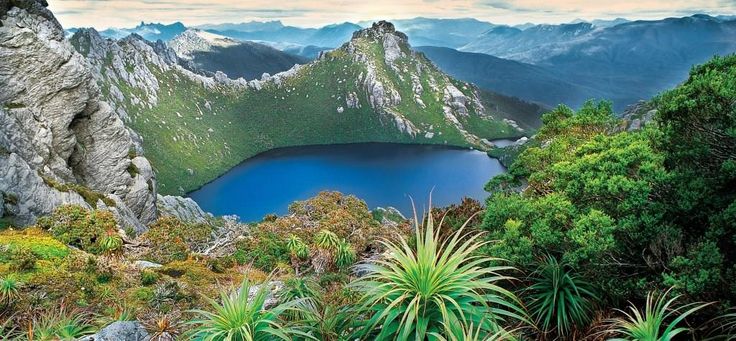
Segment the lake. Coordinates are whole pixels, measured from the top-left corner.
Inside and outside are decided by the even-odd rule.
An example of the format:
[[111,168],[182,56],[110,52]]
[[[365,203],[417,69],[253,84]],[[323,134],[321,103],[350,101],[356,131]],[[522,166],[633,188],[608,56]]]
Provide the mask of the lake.
[[205,210],[217,215],[239,215],[242,221],[259,221],[268,213],[282,214],[287,213],[288,205],[294,201],[307,199],[324,190],[332,190],[354,195],[366,201],[370,208],[393,206],[408,216],[412,210],[409,196],[413,197],[420,212],[427,204],[430,190],[434,206],[443,206],[459,202],[465,196],[483,201],[488,195],[483,188],[486,182],[495,175],[505,172],[504,168],[497,160],[480,151],[439,146],[373,143],[296,147],[273,150],[258,155],[245,161],[217,179],[189,195]]

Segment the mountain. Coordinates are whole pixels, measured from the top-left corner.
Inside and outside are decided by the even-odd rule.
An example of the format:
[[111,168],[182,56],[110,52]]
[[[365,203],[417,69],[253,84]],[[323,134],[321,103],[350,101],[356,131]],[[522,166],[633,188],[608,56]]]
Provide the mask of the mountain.
[[289,26],[283,26],[275,28],[270,27],[266,29],[255,29],[245,28],[248,30],[243,31],[244,28],[240,26],[231,27],[225,30],[207,29],[207,31],[217,34],[240,40],[244,40],[268,42],[284,44],[285,43],[303,46],[317,46],[321,47],[334,48],[341,45],[349,40],[354,31],[361,29],[359,25],[347,23],[329,25],[319,28],[304,28]]
[[[88,62],[65,39],[65,32],[49,10],[45,1],[16,1],[0,3],[0,55],[3,61],[0,67],[0,185],[0,218],[19,226],[30,224],[62,205],[73,204],[110,212],[122,230],[141,232],[172,206],[161,202],[165,198],[157,194],[157,181],[149,160],[145,156],[138,135],[125,124],[125,118],[102,98],[96,77],[96,72],[90,70]],[[198,208],[190,199],[170,197],[165,200],[173,204]],[[129,66],[115,64],[123,69]]]
[[554,106],[560,103],[581,103],[589,98],[603,98],[607,95],[602,91],[569,82],[564,77],[544,67],[496,57],[479,53],[462,52],[450,48],[427,46],[414,47],[414,49],[423,53],[443,71],[456,78],[473,83],[484,89],[545,104],[550,106]]
[[[391,20],[397,29],[407,34],[409,38],[410,43],[415,46],[436,46],[456,48],[463,46],[471,42],[482,34],[495,27],[497,25],[471,18],[449,19],[441,19],[417,17],[412,19],[407,19]],[[371,22],[362,22],[358,25],[365,26],[369,26]]]
[[590,38],[588,34],[596,30],[591,23],[582,22],[573,24],[549,25],[536,25],[525,29],[521,29],[507,26],[498,26],[488,31],[470,43],[460,48],[461,51],[483,53],[503,58],[529,63],[537,63],[551,53],[562,51],[568,46],[573,44],[578,40]]
[[496,94],[485,93],[471,84],[455,80],[440,71],[422,54],[412,51],[404,34],[396,31],[391,23],[381,22],[353,34],[349,42],[334,50],[321,54],[317,60],[259,80],[233,80],[220,73],[209,78],[190,71],[180,65],[174,51],[161,42],[151,43],[134,34],[118,41],[102,39],[94,30],[79,31],[72,41],[96,71],[95,76],[111,106],[138,134],[156,173],[162,193],[186,193],[221,175],[248,157],[273,148],[298,145],[365,142],[390,142],[444,144],[485,149],[490,148],[492,139],[525,135],[537,121],[543,107]]
[[625,23],[630,22],[630,20],[623,18],[618,18],[612,19],[596,19],[589,21],[581,19],[572,20],[571,24],[584,23],[590,23],[596,27],[604,27],[602,28],[614,26]]
[[[477,40],[459,49],[465,52],[477,52],[536,65],[551,70],[565,81],[598,91],[605,98],[613,100],[616,110],[622,110],[625,106],[653,96],[664,89],[672,87],[684,79],[692,66],[703,62],[715,55],[724,55],[736,52],[736,21],[719,19],[705,15],[696,15],[688,17],[649,21],[635,21],[599,28],[589,23],[554,25],[538,25],[524,30],[508,27],[497,27],[484,34]],[[580,102],[567,103],[577,107]]]
[[189,66],[196,71],[203,71],[210,74],[220,71],[232,78],[238,78],[242,77],[248,79],[260,78],[263,73],[273,74],[288,70],[296,64],[304,64],[308,59],[288,54],[266,45],[250,42],[244,42],[196,29],[189,29],[168,42],[167,45],[172,48],[178,57],[190,62]]
[[264,22],[254,21],[239,23],[206,24],[196,26],[194,27],[203,30],[228,31],[250,32],[261,31],[275,31],[284,27],[281,21],[276,20],[274,21],[268,21]]
[[[149,23],[141,22],[139,25],[133,28],[110,28],[99,32],[104,37],[114,39],[121,39],[131,34],[136,34],[148,40],[153,41],[159,40],[167,41],[184,32],[187,28],[180,22],[176,22],[171,24]],[[73,34],[78,29],[74,28],[67,31]]]

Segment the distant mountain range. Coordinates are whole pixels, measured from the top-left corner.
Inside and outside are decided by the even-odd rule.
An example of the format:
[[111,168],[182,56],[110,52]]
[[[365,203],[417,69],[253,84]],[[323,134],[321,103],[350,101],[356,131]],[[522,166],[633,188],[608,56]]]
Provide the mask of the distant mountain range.
[[[499,26],[485,33],[477,40],[459,49],[465,52],[477,52],[536,65],[550,71],[566,81],[594,90],[591,94],[599,93],[604,98],[613,100],[615,107],[619,109],[640,99],[646,99],[665,89],[673,86],[685,79],[692,65],[701,63],[716,55],[724,55],[736,52],[736,21],[704,15],[695,15],[682,18],[671,18],[653,21],[632,21],[608,27],[597,27],[590,23],[554,25],[539,25],[522,30],[506,26]],[[581,101],[565,102],[572,105],[579,105]]]
[[[392,20],[397,29],[407,34],[409,38],[410,42],[413,46],[436,46],[458,48],[463,46],[473,41],[479,36],[497,26],[491,23],[470,18],[454,19],[440,19],[417,17],[419,18]],[[370,26],[372,22],[367,21],[357,23],[365,27]]]
[[[180,22],[176,22],[171,24],[149,23],[141,22],[139,25],[133,28],[109,28],[99,32],[101,36],[114,39],[121,39],[130,35],[131,34],[137,34],[149,41],[154,41],[161,40],[166,41],[172,39],[188,29]],[[74,33],[79,29],[74,28],[67,30],[67,33]]]
[[[413,46],[428,46],[418,49],[424,52],[445,71],[461,79],[474,82],[487,89],[552,105],[560,103],[578,107],[587,98],[611,98],[617,111],[638,100],[647,98],[682,81],[692,65],[701,63],[713,56],[736,52],[736,22],[733,16],[694,15],[687,17],[648,21],[632,21],[622,18],[610,20],[575,21],[566,24],[550,25],[527,24],[514,26],[498,25],[473,19],[443,19],[421,18],[395,20],[397,29],[406,32]],[[242,41],[254,41],[302,58],[315,59],[320,52],[336,48],[351,38],[352,32],[371,24],[367,22],[334,24],[318,28],[303,28],[285,25],[278,21],[199,25],[200,30]],[[133,32],[149,40],[170,40],[187,29],[179,22],[170,25],[142,23],[132,29],[110,29],[100,32],[102,36],[118,39]],[[227,68],[229,57],[223,56],[222,64],[212,63],[211,68]],[[254,75],[237,71],[231,75]],[[224,55],[240,54],[232,49]]]

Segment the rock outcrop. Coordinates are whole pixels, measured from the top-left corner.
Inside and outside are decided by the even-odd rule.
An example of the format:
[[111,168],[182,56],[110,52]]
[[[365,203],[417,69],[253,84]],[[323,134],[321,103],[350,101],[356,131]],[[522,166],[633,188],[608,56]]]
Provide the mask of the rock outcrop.
[[45,1],[29,1],[7,1],[2,5],[0,35],[0,147],[0,194],[13,200],[4,200],[4,213],[20,224],[33,223],[38,216],[48,213],[60,204],[69,203],[95,207],[98,203],[90,200],[90,193],[117,197],[116,207],[133,213],[124,219],[136,219],[125,224],[139,226],[149,223],[157,216],[155,201],[155,179],[152,172],[135,174],[131,169],[151,169],[146,158],[130,158],[130,151],[135,149],[131,135],[120,118],[106,102],[100,100],[100,91],[83,56],[75,52],[71,45],[65,40],[61,26],[45,6]]
[[149,334],[141,323],[136,321],[116,321],[107,326],[94,335],[81,338],[80,341],[146,341],[150,339]]
[[[122,43],[146,54],[128,54],[92,31],[86,31],[72,45],[64,37],[64,31],[42,0],[0,1],[0,173],[0,214],[19,225],[33,224],[38,217],[51,213],[59,205],[72,204],[111,211],[122,228],[141,232],[158,217],[156,178],[150,163],[143,155],[140,136],[126,126],[124,121],[129,120],[124,103],[134,102],[143,105],[155,105],[158,88],[151,70],[132,66],[150,62],[162,68],[177,62],[176,55],[162,44],[145,42],[141,37],[132,36]],[[126,97],[117,87],[107,87],[108,79],[119,78],[139,89],[140,98]],[[190,213],[204,214],[194,202],[188,204]],[[104,63],[117,72],[100,72]],[[131,56],[141,63],[132,64],[126,58]],[[105,86],[102,93],[98,84]],[[112,99],[111,104],[104,99]]]
[[187,198],[176,196],[166,196],[158,195],[157,205],[160,213],[163,216],[172,216],[186,222],[201,223],[205,223],[211,216],[211,214],[204,212],[191,198]]

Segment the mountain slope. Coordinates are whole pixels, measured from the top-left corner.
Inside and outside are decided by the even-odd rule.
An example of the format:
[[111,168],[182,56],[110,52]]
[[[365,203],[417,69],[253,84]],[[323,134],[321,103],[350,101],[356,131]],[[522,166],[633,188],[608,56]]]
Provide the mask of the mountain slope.
[[514,127],[517,123],[507,119],[519,113],[537,118],[542,107],[512,101],[484,102],[485,95],[472,85],[454,80],[439,71],[422,55],[411,51],[404,35],[395,31],[391,24],[383,22],[370,28],[356,32],[350,42],[309,64],[297,66],[286,72],[254,81],[230,80],[220,74],[211,79],[195,74],[178,65],[172,51],[161,44],[148,43],[135,35],[119,41],[106,41],[89,30],[76,34],[77,47],[91,46],[88,60],[98,71],[98,81],[111,103],[140,135],[147,154],[157,173],[161,191],[165,193],[188,192],[217,177],[246,158],[273,148],[298,145],[363,142],[396,142],[446,144],[488,149],[490,139],[522,135],[526,133]]
[[225,73],[230,78],[242,78],[250,79],[259,78],[264,73],[273,74],[288,70],[296,64],[304,64],[307,59],[285,53],[266,45],[250,42],[241,42],[222,36],[199,30],[190,29],[166,43],[176,52],[177,56],[190,62],[190,66],[195,70],[213,74],[218,71]]
[[439,67],[452,76],[475,84],[484,89],[541,103],[552,106],[562,103],[580,103],[590,98],[605,98],[606,94],[601,91],[569,82],[560,75],[543,67],[500,58],[484,54],[463,52],[448,48],[426,46],[414,47],[414,49],[423,53]]

